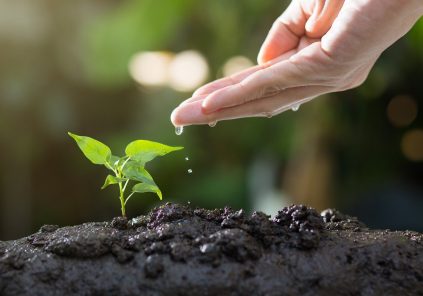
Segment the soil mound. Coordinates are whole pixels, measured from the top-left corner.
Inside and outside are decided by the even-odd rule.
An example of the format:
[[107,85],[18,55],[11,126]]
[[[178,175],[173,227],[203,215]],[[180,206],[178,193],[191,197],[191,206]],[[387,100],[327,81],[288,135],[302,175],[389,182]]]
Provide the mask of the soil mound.
[[319,214],[314,209],[296,205],[282,209],[273,219],[259,211],[247,216],[243,210],[235,211],[229,208],[212,210],[196,209],[181,205],[168,203],[151,211],[148,215],[132,219],[116,218],[109,222],[85,224],[61,228],[53,225],[45,225],[37,233],[16,241],[0,242],[0,295],[237,295],[423,295],[423,235],[415,232],[382,231],[369,229],[357,219],[330,209]]

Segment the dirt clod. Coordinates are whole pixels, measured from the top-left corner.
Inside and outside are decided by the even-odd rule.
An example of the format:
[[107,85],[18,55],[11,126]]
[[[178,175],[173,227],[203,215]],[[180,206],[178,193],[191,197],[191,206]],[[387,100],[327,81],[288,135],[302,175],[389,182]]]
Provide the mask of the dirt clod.
[[44,233],[48,233],[56,231],[59,227],[58,225],[44,225],[40,228],[40,232]]
[[169,222],[180,220],[192,216],[193,212],[189,207],[168,203],[164,206],[153,209],[150,215],[150,220],[147,226],[151,229],[154,228],[164,223]]
[[119,230],[123,230],[127,229],[128,225],[128,219],[125,217],[115,217],[111,222],[111,226]]
[[151,255],[146,258],[144,270],[145,271],[146,277],[152,278],[156,278],[163,272],[164,268],[161,257],[158,255]]

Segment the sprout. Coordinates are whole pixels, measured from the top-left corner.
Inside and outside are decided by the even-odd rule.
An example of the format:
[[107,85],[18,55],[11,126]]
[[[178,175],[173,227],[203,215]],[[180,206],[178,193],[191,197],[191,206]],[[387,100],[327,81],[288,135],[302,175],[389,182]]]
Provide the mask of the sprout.
[[[135,193],[140,193],[151,192],[156,194],[162,201],[162,193],[154,181],[152,177],[145,168],[145,164],[150,161],[159,156],[163,156],[171,152],[183,149],[183,147],[172,147],[160,143],[144,140],[137,140],[128,144],[125,150],[125,156],[121,157],[114,156],[108,146],[92,138],[69,133],[68,134],[74,139],[85,156],[93,163],[99,165],[103,165],[108,169],[113,172],[113,175],[108,175],[105,180],[104,184],[101,189],[103,189],[111,185],[117,185],[119,189],[119,198],[121,205],[122,216],[126,218],[126,204]],[[135,182],[130,193],[126,197],[125,193],[131,180]]]

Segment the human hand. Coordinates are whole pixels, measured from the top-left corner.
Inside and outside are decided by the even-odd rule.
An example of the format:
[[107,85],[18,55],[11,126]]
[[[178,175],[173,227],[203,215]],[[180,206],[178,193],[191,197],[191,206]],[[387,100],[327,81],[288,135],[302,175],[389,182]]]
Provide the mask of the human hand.
[[214,123],[218,121],[246,117],[263,116],[270,117],[310,100],[322,94],[350,89],[358,86],[363,83],[374,64],[383,51],[409,31],[423,13],[423,2],[419,0],[293,0],[288,8],[275,22],[263,44],[258,57],[259,64],[238,74],[211,82],[195,91],[192,97],[184,102],[173,111],[171,118],[173,125],[180,126]]

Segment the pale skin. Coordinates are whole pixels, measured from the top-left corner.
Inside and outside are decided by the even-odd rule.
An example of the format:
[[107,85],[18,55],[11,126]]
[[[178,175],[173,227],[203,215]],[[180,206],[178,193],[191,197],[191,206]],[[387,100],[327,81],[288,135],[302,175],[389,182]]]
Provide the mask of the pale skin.
[[171,121],[176,126],[207,124],[225,120],[249,117],[270,117],[324,94],[352,89],[362,84],[382,52],[407,33],[423,14],[423,0],[293,0],[289,6],[274,23],[260,50],[258,57],[258,65],[232,76],[217,80],[203,86],[194,92],[193,96],[185,101],[172,112]]

